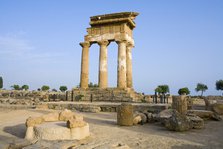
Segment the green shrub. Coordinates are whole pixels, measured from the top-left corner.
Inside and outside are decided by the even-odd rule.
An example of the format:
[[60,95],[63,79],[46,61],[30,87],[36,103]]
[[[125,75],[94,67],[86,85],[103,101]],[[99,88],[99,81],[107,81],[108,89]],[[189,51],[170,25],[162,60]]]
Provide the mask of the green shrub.
[[67,88],[66,86],[60,86],[59,90],[60,88],[60,91],[64,92],[68,89]]
[[13,88],[15,90],[20,90],[20,86],[16,84],[12,85],[11,88]]
[[45,85],[44,84],[41,88],[42,91],[47,91],[51,88],[49,86]]
[[[216,89],[219,90],[223,91],[223,80],[220,80],[216,81]],[[222,93],[222,95],[223,95],[223,94]]]
[[190,94],[190,92],[188,88],[186,87],[182,88],[181,87],[178,91],[178,94],[181,95],[186,94],[186,95]]
[[23,85],[21,88],[24,90],[28,90],[29,88],[29,86],[27,85]]

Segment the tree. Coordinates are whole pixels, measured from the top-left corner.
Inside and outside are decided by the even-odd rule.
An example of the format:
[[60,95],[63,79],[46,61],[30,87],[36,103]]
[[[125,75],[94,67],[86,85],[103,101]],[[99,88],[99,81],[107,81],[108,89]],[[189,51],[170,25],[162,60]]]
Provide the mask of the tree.
[[16,84],[12,85],[11,88],[13,88],[15,90],[20,90],[20,86]]
[[98,84],[93,84],[91,81],[88,85],[89,88],[95,88],[99,87]]
[[182,88],[181,87],[178,91],[178,94],[181,95],[186,94],[186,95],[190,94],[190,92],[188,88],[186,87]]
[[93,87],[96,88],[100,86],[98,84],[94,84]]
[[23,85],[21,88],[24,90],[28,90],[29,88],[29,86],[27,85]]
[[156,93],[161,94],[162,93],[162,89],[159,87],[158,86],[155,90]]
[[67,88],[66,86],[60,86],[59,90],[60,88],[60,91],[64,92],[68,89]]
[[[158,94],[162,94],[161,99],[161,103],[165,102],[163,103],[165,103],[166,95],[166,93],[169,93],[169,86],[167,85],[159,85],[155,90],[155,94],[158,93]],[[163,100],[164,100],[164,101],[163,102]]]
[[47,91],[51,88],[49,86],[45,85],[44,84],[41,88],[42,91]]
[[0,75],[0,89],[3,88],[3,79]]
[[169,93],[169,86],[167,85],[160,85],[157,87],[161,88],[162,91],[160,92],[163,94]]
[[93,83],[91,81],[88,85],[89,89],[90,88],[94,87]]
[[[216,81],[216,89],[219,90],[223,91],[223,80],[220,80]],[[223,93],[222,94],[223,96]]]
[[198,83],[196,89],[195,87],[195,91],[199,92],[200,90],[201,92],[201,96],[203,96],[203,92],[204,92],[208,89],[207,85],[200,83]]

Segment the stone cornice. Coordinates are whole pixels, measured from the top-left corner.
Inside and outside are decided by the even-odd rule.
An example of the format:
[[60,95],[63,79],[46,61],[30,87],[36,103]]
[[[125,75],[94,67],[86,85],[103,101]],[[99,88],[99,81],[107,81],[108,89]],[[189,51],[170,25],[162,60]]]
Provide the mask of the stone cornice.
[[114,23],[125,23],[125,22],[129,24],[131,28],[135,28],[135,26],[136,26],[134,21],[135,17],[139,14],[135,12],[120,12],[122,13],[117,13],[101,15],[93,16],[89,18],[91,18],[90,23],[91,26],[101,25],[105,24]]

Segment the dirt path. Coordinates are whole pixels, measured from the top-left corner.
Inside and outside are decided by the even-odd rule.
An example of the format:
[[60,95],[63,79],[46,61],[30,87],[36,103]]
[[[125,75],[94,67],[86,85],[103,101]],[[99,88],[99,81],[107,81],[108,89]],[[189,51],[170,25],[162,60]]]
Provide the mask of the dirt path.
[[[185,132],[181,133],[168,131],[162,126],[159,124],[151,124],[141,125],[130,127],[121,127],[116,125],[116,113],[82,113],[84,116],[86,121],[89,123],[90,127],[91,136],[85,140],[84,140],[79,143],[75,143],[76,145],[72,148],[85,149],[95,148],[98,149],[111,148],[115,146],[120,146],[125,147],[127,144],[130,148],[137,149],[189,149],[197,148],[216,149],[223,149],[222,133],[223,135],[223,122],[209,121],[205,123],[206,128],[201,130],[193,130],[189,132]],[[38,116],[50,112],[50,110],[0,110],[0,145],[5,146],[3,145],[16,140],[20,140],[24,137],[26,128],[24,123],[26,119],[30,116]],[[55,142],[51,143],[55,145]]]

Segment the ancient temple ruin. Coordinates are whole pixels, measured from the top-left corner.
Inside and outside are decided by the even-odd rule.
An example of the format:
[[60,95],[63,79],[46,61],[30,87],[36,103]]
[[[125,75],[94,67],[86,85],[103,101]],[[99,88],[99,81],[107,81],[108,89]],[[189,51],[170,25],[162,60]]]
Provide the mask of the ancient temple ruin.
[[138,13],[134,12],[124,12],[120,13],[109,14],[94,16],[90,17],[90,28],[87,28],[87,34],[84,39],[84,42],[79,43],[82,47],[81,71],[80,82],[80,87],[87,90],[89,81],[89,49],[91,45],[95,43],[99,44],[100,48],[99,69],[99,77],[98,84],[100,89],[108,88],[108,84],[107,53],[107,47],[109,43],[115,41],[118,45],[118,65],[117,72],[118,70],[117,84],[117,88],[122,89],[129,88],[133,88],[132,71],[132,53],[131,51],[134,46],[133,30],[136,26],[134,20]]

